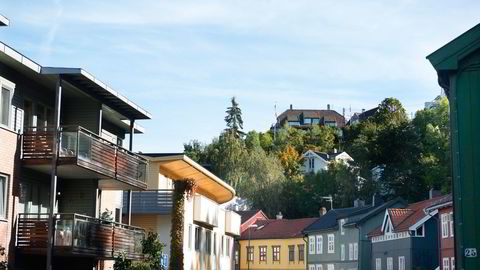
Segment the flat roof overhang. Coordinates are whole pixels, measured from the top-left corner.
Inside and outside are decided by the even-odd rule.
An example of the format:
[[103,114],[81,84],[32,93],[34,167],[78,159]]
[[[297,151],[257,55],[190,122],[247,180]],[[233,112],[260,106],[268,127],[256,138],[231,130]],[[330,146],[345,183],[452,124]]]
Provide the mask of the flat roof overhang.
[[0,26],[9,26],[10,23],[8,19],[4,16],[0,14]]
[[110,107],[116,110],[130,119],[151,119],[152,115],[144,109],[140,107],[101,81],[96,78],[91,74],[80,68],[43,67],[41,69],[41,74],[48,75],[62,75],[63,78],[73,85],[83,90],[84,89],[88,91],[93,96],[98,98]]
[[232,187],[200,165],[185,155],[180,154],[178,155],[169,155],[153,157],[147,155],[145,156],[149,161],[151,166],[159,165],[160,174],[161,173],[174,181],[179,181],[189,179],[191,179],[195,181],[197,185],[197,193],[205,196],[220,204],[227,202],[233,199],[235,195],[235,191]]

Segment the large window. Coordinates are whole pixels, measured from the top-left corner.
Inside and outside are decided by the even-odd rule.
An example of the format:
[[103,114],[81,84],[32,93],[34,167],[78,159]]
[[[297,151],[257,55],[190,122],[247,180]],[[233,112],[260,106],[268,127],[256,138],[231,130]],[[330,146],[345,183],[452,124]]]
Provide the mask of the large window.
[[450,268],[450,261],[448,257],[447,258],[443,258],[443,269],[441,270],[449,270]]
[[280,261],[280,246],[272,246],[272,260],[275,261]]
[[398,269],[401,270],[405,270],[405,258],[404,256],[400,256],[398,259],[398,266],[399,264]]
[[442,238],[445,238],[449,236],[449,227],[448,214],[441,214],[441,224],[442,224],[441,228],[442,234]]
[[289,252],[289,262],[293,262],[295,257],[294,255],[295,253],[295,247],[294,245],[290,245],[288,246]]
[[323,236],[321,235],[317,235],[316,238],[316,253],[319,254],[323,254]]
[[381,258],[376,258],[375,265],[376,265],[375,270],[379,270],[383,269],[381,267]]
[[262,261],[266,261],[267,255],[267,246],[260,246],[259,249],[259,260]]
[[345,245],[343,244],[341,244],[341,261],[344,261],[345,259]]
[[315,254],[315,236],[310,236],[309,239],[309,254]]
[[7,197],[8,191],[7,193],[8,181],[8,177],[5,175],[0,174],[0,218],[6,218],[6,211]]
[[334,234],[328,234],[328,253],[334,253]]
[[304,251],[304,244],[300,244],[302,245],[298,245],[298,251],[299,261],[304,261],[304,256],[305,258]]
[[387,270],[393,270],[393,258],[391,257],[387,257]]
[[254,253],[254,247],[247,247],[247,261],[252,261],[254,260],[254,256],[253,251]]

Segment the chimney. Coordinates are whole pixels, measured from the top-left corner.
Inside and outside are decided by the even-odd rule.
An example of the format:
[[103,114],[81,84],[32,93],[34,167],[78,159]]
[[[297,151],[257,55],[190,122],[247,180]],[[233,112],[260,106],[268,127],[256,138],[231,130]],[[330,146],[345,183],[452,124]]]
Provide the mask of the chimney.
[[333,152],[335,155],[338,151],[336,148],[334,148]]
[[321,207],[319,211],[319,215],[320,217],[326,214],[327,212],[326,208],[325,207]]
[[9,26],[10,23],[8,19],[2,15],[0,13],[0,26]]
[[283,219],[283,216],[281,212],[280,212],[276,215],[276,219],[279,220]]
[[365,205],[365,202],[363,200],[356,198],[358,199],[354,200],[354,207],[361,207]]
[[435,198],[436,197],[441,196],[441,192],[438,190],[433,189],[435,188],[431,188],[429,191],[429,199]]
[[290,110],[294,109],[293,108],[293,105],[291,103],[290,105]]
[[330,104],[327,104],[327,110],[330,110]]

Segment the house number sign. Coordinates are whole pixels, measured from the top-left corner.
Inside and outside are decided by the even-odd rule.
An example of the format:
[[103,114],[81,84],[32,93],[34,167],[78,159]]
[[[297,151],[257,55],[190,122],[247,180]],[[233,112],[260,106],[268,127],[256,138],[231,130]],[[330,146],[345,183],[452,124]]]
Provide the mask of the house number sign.
[[465,257],[469,258],[473,258],[477,257],[477,249],[475,248],[466,248],[464,251],[464,253]]

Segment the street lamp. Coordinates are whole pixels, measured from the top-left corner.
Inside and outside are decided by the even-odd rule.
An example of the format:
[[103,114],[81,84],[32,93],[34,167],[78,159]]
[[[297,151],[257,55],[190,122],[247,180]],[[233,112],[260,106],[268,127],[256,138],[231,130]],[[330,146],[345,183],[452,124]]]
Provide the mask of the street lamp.
[[[250,247],[251,235],[251,228],[256,228],[259,226],[256,224],[252,224],[248,226],[249,236],[248,241],[247,254],[247,258],[248,270],[250,270],[250,253],[249,253],[251,246]],[[253,252],[252,250],[252,254],[253,256]]]
[[326,202],[330,202],[331,206],[331,209],[333,209],[333,199],[332,195],[328,195],[330,196],[325,196],[319,197],[322,199],[328,201]]

